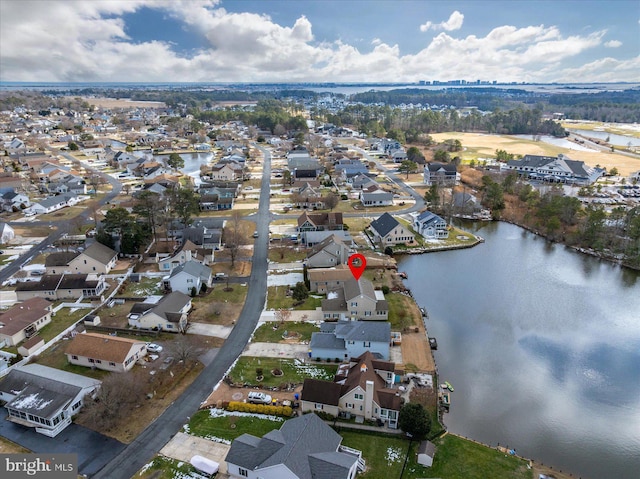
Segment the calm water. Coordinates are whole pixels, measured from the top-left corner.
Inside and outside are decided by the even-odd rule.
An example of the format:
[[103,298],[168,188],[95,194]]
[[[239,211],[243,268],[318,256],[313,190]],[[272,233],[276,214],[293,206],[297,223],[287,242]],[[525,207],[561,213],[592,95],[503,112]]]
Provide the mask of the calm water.
[[604,132],[605,131],[585,130],[573,130],[569,129],[569,131],[586,136],[603,140],[608,140],[609,143],[613,145],[626,147],[630,145],[631,146],[640,146],[640,138]]
[[560,245],[553,245],[515,226],[501,223],[474,225],[487,242],[471,249],[403,257],[399,262],[399,269],[408,273],[407,283],[419,304],[429,310],[428,331],[438,339],[439,349],[435,356],[442,380],[449,380],[455,388],[450,413],[445,415],[445,422],[451,431],[493,445],[508,445],[524,456],[572,473],[576,477],[595,479],[636,479],[640,470],[640,274],[576,253]]

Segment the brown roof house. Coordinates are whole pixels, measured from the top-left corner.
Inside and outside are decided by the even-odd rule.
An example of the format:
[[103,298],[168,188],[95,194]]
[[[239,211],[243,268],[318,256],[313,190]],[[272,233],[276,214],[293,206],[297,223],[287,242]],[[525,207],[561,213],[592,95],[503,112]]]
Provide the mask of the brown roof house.
[[66,348],[65,354],[69,363],[82,366],[117,372],[125,372],[133,368],[136,361],[147,354],[146,345],[143,341],[95,333],[84,333],[76,335]]
[[329,291],[343,287],[344,283],[354,278],[349,268],[346,265],[342,264],[332,268],[320,268],[308,269],[307,272],[310,284],[310,291],[318,293],[325,294]]
[[358,417],[367,420],[379,420],[387,423],[388,428],[398,428],[398,415],[403,402],[398,389],[392,389],[395,378],[395,366],[394,362],[377,360],[369,351],[356,358],[352,358],[348,365],[344,365],[339,369],[334,382],[314,379],[305,379],[301,399],[302,412],[324,412],[335,416]]
[[192,305],[192,301],[190,297],[178,291],[174,291],[164,296],[157,302],[150,302],[155,298],[148,298],[147,302],[137,303],[133,305],[128,316],[128,323],[132,326],[144,329],[156,329],[171,332],[182,332],[186,330],[187,322],[187,317]]
[[43,327],[51,322],[52,308],[52,304],[43,298],[35,297],[14,305],[9,309],[0,315],[0,342],[4,341],[7,346],[16,346],[21,342],[33,336]]

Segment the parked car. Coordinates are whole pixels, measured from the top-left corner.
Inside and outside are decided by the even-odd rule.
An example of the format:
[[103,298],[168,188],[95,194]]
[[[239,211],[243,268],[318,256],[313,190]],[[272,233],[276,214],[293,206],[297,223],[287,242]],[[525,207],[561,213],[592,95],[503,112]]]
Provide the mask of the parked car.
[[249,392],[247,399],[248,403],[261,404],[271,404],[272,400],[271,396],[265,393],[261,392],[254,392]]
[[253,236],[252,234],[253,238],[258,238],[259,234],[258,235],[258,231],[254,231]]
[[157,344],[153,343],[147,343],[147,351],[154,353],[158,353],[162,351],[163,349],[163,347]]

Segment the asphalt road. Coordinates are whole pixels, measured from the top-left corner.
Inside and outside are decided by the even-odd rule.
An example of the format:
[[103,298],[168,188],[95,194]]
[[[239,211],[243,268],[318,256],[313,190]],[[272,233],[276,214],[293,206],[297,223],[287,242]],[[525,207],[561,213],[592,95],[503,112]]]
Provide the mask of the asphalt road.
[[[20,268],[61,238],[64,234],[68,234],[72,226],[68,220],[63,221],[53,221],[43,222],[39,221],[27,222],[10,222],[9,225],[23,227],[31,225],[50,225],[55,226],[50,235],[38,244],[34,246],[0,271],[0,283],[4,282],[21,269]],[[120,192],[122,188],[122,184],[114,178],[110,176],[92,168],[88,165],[84,165],[87,170],[102,177],[112,185],[112,190],[98,202],[101,206],[114,199]],[[87,209],[78,216],[83,219],[86,224],[92,212]],[[65,152],[59,151],[59,153],[69,160],[75,161],[76,159]]]
[[255,240],[252,271],[248,282],[249,288],[247,298],[235,327],[213,360],[179,398],[171,404],[163,414],[152,423],[130,444],[120,452],[93,477],[100,479],[119,479],[131,478],[143,466],[150,461],[170,439],[188,420],[189,416],[195,412],[212,391],[216,384],[220,381],[247,344],[257,324],[266,301],[267,281],[267,257],[268,249],[270,153],[262,148],[265,160],[259,205],[259,211],[255,218],[259,237]]

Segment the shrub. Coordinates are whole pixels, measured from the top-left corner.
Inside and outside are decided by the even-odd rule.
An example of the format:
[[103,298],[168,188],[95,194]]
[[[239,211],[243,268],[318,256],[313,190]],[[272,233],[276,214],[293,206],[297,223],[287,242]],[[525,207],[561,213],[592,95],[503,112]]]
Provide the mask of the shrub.
[[382,292],[384,295],[388,295],[390,293],[390,289],[387,285],[383,285],[381,288]]
[[270,415],[290,417],[293,413],[293,409],[288,406],[278,406],[246,403],[238,401],[229,401],[227,408],[228,411],[234,411]]

